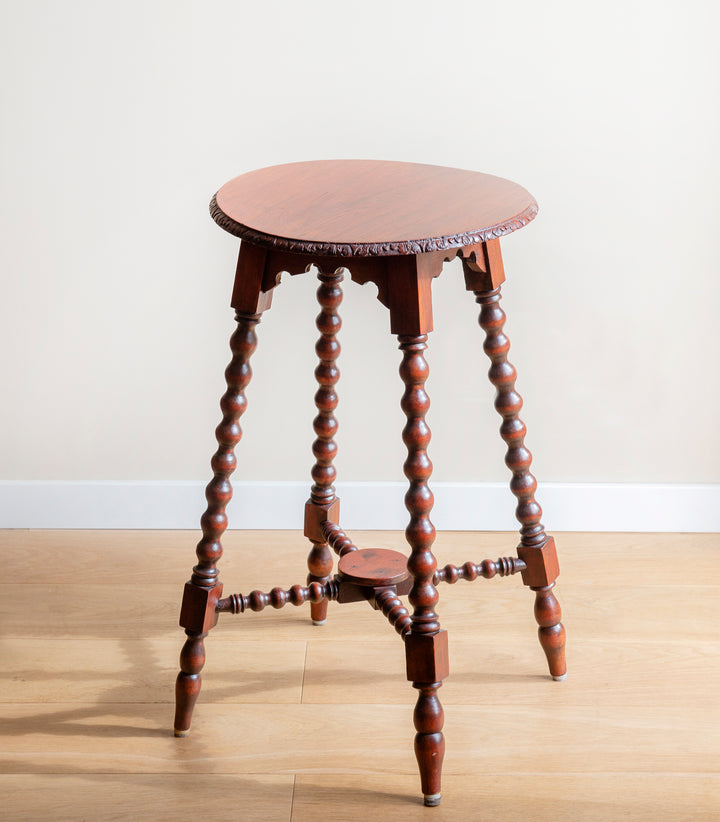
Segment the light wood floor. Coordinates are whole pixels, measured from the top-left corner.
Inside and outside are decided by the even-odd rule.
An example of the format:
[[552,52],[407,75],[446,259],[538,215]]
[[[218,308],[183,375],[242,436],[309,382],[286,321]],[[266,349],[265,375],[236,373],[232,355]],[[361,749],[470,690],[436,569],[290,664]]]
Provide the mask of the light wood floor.
[[[331,606],[327,625],[311,627],[308,606],[222,618],[207,642],[208,661],[190,738],[172,737],[173,685],[183,635],[177,624],[180,593],[194,560],[195,534],[186,532],[0,531],[3,580],[1,595],[0,818],[8,820],[183,820],[208,817],[251,821],[362,820],[574,820],[720,820],[720,536],[558,534],[562,572],[557,588],[568,633],[569,680],[559,684],[548,678],[532,614],[533,595],[515,578],[442,586],[439,611],[450,636],[451,675],[442,689],[447,746],[441,807],[422,808],[412,745],[414,692],[405,680],[402,643],[379,614],[363,603]],[[226,594],[304,582],[305,540],[293,532],[233,532],[226,535],[222,572]],[[441,563],[491,558],[514,553],[513,534],[440,534],[435,550]],[[361,547],[402,547],[398,534],[372,532],[352,534]]]

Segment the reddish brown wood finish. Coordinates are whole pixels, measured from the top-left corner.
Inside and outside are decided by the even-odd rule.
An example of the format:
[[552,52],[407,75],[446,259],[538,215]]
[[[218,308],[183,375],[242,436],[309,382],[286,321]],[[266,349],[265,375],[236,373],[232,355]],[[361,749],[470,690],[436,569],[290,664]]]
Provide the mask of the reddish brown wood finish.
[[440,166],[369,160],[332,160],[281,165],[249,172],[227,183],[218,191],[210,207],[213,218],[226,230],[256,245],[292,252],[339,256],[376,256],[409,255],[478,244],[518,229],[534,218],[538,207],[533,197],[522,187],[507,180],[476,172]]
[[[503,331],[505,316],[499,304],[504,273],[499,237],[525,225],[538,212],[534,199],[519,185],[488,175],[436,166],[370,161],[324,161],[274,167],[246,174],[224,185],[210,204],[213,218],[226,230],[242,239],[231,301],[240,323],[232,343],[233,354],[213,470],[197,563],[185,591],[180,622],[187,634],[177,685],[176,734],[187,734],[205,659],[203,640],[221,614],[310,602],[313,622],[324,621],[328,599],[341,603],[365,600],[383,613],[405,642],[407,676],[419,693],[414,713],[415,747],[426,805],[438,805],[444,748],[443,713],[437,692],[449,670],[447,633],[439,627],[436,584],[520,573],[536,595],[535,617],[553,678],[565,678],[564,630],[553,586],[559,572],[554,540],[545,533],[535,496],[536,482],[530,471],[531,456],[524,444],[525,427],[518,415],[523,401],[515,390],[515,368],[506,360],[509,343]],[[244,389],[250,378],[249,358],[255,345],[254,328],[262,311],[269,308],[282,271],[296,276],[314,266],[319,269],[318,357],[313,482],[305,513],[305,534],[313,544],[308,560],[308,585],[222,598],[216,565],[222,553],[220,538],[227,524],[224,510],[232,492],[228,478],[235,466],[233,449],[241,434],[238,421],[245,405]],[[435,530],[429,517],[434,499],[427,484],[433,467],[427,454],[430,432],[425,419],[430,402],[425,391],[427,335],[433,328],[431,285],[449,259],[461,256],[466,284],[481,306],[480,323],[486,334],[485,349],[491,360],[490,379],[497,390],[496,407],[503,418],[501,434],[508,447],[506,461],[512,472],[511,489],[518,500],[516,515],[522,528],[518,555],[439,569],[432,551]],[[405,502],[411,519],[405,533],[411,552],[407,561],[396,552],[359,550],[339,525],[334,469],[339,342],[340,268],[347,268],[354,282],[376,284],[379,301],[389,309],[391,331],[398,336],[403,357],[400,372],[405,388],[401,404],[407,420],[402,436],[409,453],[403,469],[410,483]],[[331,549],[341,557],[333,579]],[[412,613],[402,603],[403,594],[409,594]]]
[[436,692],[448,674],[446,631],[441,631],[435,607],[439,597],[433,581],[437,563],[432,551],[435,529],[429,517],[433,504],[433,496],[427,483],[432,471],[432,464],[427,453],[430,431],[425,418],[430,402],[424,387],[429,371],[424,355],[427,335],[399,336],[403,359],[399,371],[406,388],[400,403],[408,421],[402,433],[408,453],[403,470],[410,484],[404,500],[411,519],[405,533],[412,552],[406,564],[414,580],[408,599],[413,607],[411,629],[406,636],[406,661],[408,678],[420,692],[413,717],[416,730],[415,746],[425,804],[431,806],[439,804],[441,796],[441,773],[445,744],[442,732],[443,711]]
[[255,612],[261,611],[270,604],[276,610],[289,603],[295,606],[302,605],[309,600],[313,605],[326,600],[336,600],[338,595],[338,586],[332,579],[324,583],[312,582],[309,586],[293,585],[288,591],[278,587],[274,588],[268,593],[257,590],[252,591],[249,595],[234,594],[219,601],[216,609],[218,613],[226,612],[236,614],[251,610]]
[[540,643],[546,655],[551,675],[556,680],[564,680],[567,675],[567,669],[565,655],[565,630],[561,620],[561,608],[552,590],[556,583],[543,587],[531,587],[536,592],[535,613],[536,620],[539,626],[538,633]]
[[353,544],[348,535],[336,523],[329,521],[323,522],[322,530],[329,544],[337,555],[341,557],[348,553],[359,550],[357,546]]
[[395,587],[380,590],[375,592],[375,605],[388,619],[390,623],[401,637],[405,638],[411,629],[412,625],[412,619],[408,611],[397,594],[397,590]]
[[[335,386],[340,376],[336,363],[341,350],[337,335],[342,323],[337,310],[342,300],[342,270],[320,270],[318,274],[320,285],[317,291],[317,298],[322,310],[315,321],[320,335],[315,347],[319,360],[315,375],[319,387],[314,399],[318,412],[314,422],[314,430],[317,438],[312,448],[316,461],[311,472],[313,480],[306,518],[306,534],[313,544],[308,559],[308,583],[316,581],[323,583],[328,582],[333,566],[332,554],[325,538],[318,526],[323,520],[339,518],[339,505],[333,484],[337,474],[332,462],[338,450],[334,438],[339,426],[334,415],[338,402]],[[324,600],[311,605],[311,617],[313,624],[320,625],[326,622],[328,601]]]
[[489,291],[500,286],[505,281],[505,275],[499,240],[495,239],[482,244],[478,247],[471,249],[464,249],[461,253],[466,289],[470,291]]
[[524,443],[526,428],[519,416],[523,400],[515,389],[516,371],[507,359],[510,343],[504,332],[505,314],[500,305],[500,285],[490,290],[475,292],[476,300],[481,306],[479,322],[486,335],[484,349],[491,361],[489,379],[497,389],[495,407],[504,420],[499,431],[508,448],[505,460],[513,475],[510,485],[511,490],[518,500],[516,517],[520,523],[521,542],[517,552],[527,565],[522,573],[525,584],[538,591],[537,599],[543,598],[540,638],[541,645],[547,656],[551,674],[556,680],[566,675],[564,651],[565,631],[560,620],[560,608],[550,591],[559,572],[554,540],[547,535],[541,522],[542,509],[535,499],[537,481],[530,471],[532,456]]
[[257,345],[255,327],[260,319],[260,315],[247,315],[237,312],[237,328],[230,340],[232,359],[225,373],[227,389],[221,400],[222,420],[216,431],[218,448],[211,462],[214,476],[206,488],[207,508],[201,519],[202,537],[196,549],[198,562],[186,587],[179,624],[186,629],[187,640],[180,656],[180,671],[176,684],[176,702],[175,735],[185,737],[189,732],[193,709],[201,688],[201,671],[205,662],[204,638],[217,620],[215,608],[222,591],[218,578],[217,563],[222,555],[221,537],[227,526],[226,506],[232,497],[232,488],[229,478],[237,466],[234,449],[242,436],[239,420],[246,407],[245,390],[252,376],[249,360]]
[[307,272],[312,265],[329,272],[347,266],[352,280],[361,284],[372,282],[377,286],[379,301],[389,309],[391,332],[395,334],[423,334],[432,330],[432,314],[431,281],[441,273],[444,262],[460,254],[474,257],[476,253],[482,253],[482,245],[396,257],[357,257],[350,260],[340,256],[307,255],[251,246],[248,242],[242,242],[235,279],[232,304],[237,310],[256,310],[268,308],[282,271],[294,275]]
[[519,559],[510,557],[501,557],[497,561],[485,560],[477,564],[468,561],[459,567],[449,564],[437,570],[434,576],[434,583],[445,582],[453,584],[460,580],[473,581],[479,577],[490,579],[498,575],[502,577],[512,575],[527,568],[525,562]]
[[415,581],[409,599],[415,609],[413,613],[413,633],[436,633],[439,629],[439,622],[434,607],[438,601],[438,594],[433,584],[433,577],[437,564],[431,549],[435,538],[435,529],[429,517],[435,499],[427,483],[432,471],[432,464],[427,453],[427,447],[430,441],[430,430],[425,418],[430,402],[424,387],[429,371],[424,355],[427,345],[427,335],[399,337],[403,358],[400,368],[400,374],[405,386],[401,407],[407,419],[402,435],[408,454],[404,466],[404,472],[409,481],[409,488],[405,497],[406,508],[410,514],[410,521],[406,529],[406,537],[411,549],[408,568]]
[[339,402],[335,387],[340,375],[336,362],[341,350],[337,335],[343,324],[337,310],[342,300],[341,283],[344,277],[341,270],[327,272],[321,271],[317,275],[321,283],[317,291],[317,298],[322,310],[315,319],[320,336],[315,347],[319,362],[314,374],[319,387],[314,399],[318,412],[313,424],[316,436],[312,451],[316,461],[311,473],[314,481],[310,497],[312,503],[319,506],[329,505],[336,500],[334,484],[337,474],[332,462],[338,450],[334,438],[338,428],[338,422],[333,414]]
[[379,549],[363,549],[348,553],[339,560],[338,567],[338,575],[349,581],[361,586],[379,587],[394,586],[408,579],[409,575],[406,556],[396,551],[381,548]]

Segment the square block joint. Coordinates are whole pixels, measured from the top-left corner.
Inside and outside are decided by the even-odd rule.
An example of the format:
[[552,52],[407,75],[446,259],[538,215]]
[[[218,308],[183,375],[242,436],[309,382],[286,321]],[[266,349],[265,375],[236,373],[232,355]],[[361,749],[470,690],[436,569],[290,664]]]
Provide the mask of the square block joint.
[[416,634],[411,631],[405,639],[407,680],[418,683],[427,683],[440,682],[449,675],[449,663],[447,631],[442,630],[434,634]]
[[550,536],[540,547],[518,546],[518,555],[526,564],[526,569],[521,572],[524,585],[534,587],[546,587],[552,584],[559,575],[559,565],[554,538]]
[[335,498],[333,502],[328,505],[318,505],[309,500],[305,505],[304,528],[304,536],[315,543],[321,544],[327,542],[322,531],[322,524],[328,520],[337,524],[339,520],[340,502],[339,498]]
[[185,586],[181,609],[179,625],[187,630],[197,633],[206,633],[217,623],[218,615],[215,609],[224,588],[220,583],[209,590],[188,582]]
[[492,290],[500,286],[505,280],[505,275],[499,239],[494,239],[476,246],[463,248],[461,253],[466,287],[467,291],[484,292]]

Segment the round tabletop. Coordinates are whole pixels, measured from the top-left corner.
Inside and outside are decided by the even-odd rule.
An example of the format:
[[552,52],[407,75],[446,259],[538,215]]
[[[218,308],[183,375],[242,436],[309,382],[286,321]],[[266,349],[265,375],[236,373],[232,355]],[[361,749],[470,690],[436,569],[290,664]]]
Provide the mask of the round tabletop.
[[415,254],[474,245],[506,234],[527,224],[537,213],[537,203],[527,190],[512,181],[482,173],[441,166],[400,162],[367,160],[325,160],[278,165],[246,173],[225,184],[211,201],[211,213],[216,222],[227,231],[253,244],[293,252],[335,256],[375,256]]

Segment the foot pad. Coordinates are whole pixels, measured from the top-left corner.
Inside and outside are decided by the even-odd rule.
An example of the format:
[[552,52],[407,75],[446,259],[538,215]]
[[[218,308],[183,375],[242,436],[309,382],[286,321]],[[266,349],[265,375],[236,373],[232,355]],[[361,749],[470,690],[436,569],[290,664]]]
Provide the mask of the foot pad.
[[190,732],[190,729],[184,730],[182,730],[174,729],[174,736],[177,738],[183,738],[188,736]]
[[424,805],[428,807],[433,807],[438,806],[441,802],[441,793],[436,793],[438,794],[424,795]]
[[565,681],[567,678],[567,673],[565,673],[565,674],[557,676],[552,676],[553,681]]

